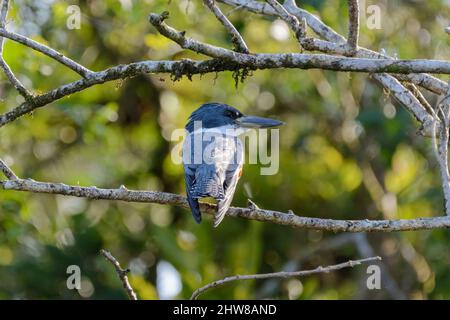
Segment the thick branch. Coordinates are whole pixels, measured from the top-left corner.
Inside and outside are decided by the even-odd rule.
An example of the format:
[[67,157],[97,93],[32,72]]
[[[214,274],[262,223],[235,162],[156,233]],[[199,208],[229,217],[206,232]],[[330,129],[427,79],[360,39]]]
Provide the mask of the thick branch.
[[301,277],[309,275],[323,273],[327,273],[345,268],[353,267],[361,264],[373,261],[383,260],[378,256],[362,259],[356,260],[352,260],[342,263],[325,267],[320,266],[314,269],[308,270],[299,271],[291,272],[280,272],[260,274],[244,275],[238,275],[227,277],[221,280],[217,280],[202,287],[196,290],[192,295],[190,299],[195,300],[203,293],[208,290],[224,285],[230,282],[244,280],[255,280],[259,279],[280,278],[286,278]]
[[[189,77],[195,74],[200,74],[224,71],[234,71],[241,68],[258,69],[273,69],[286,68],[309,69],[316,68],[339,71],[370,72],[410,72],[415,69],[419,72],[432,70],[450,73],[450,62],[442,61],[415,60],[361,59],[326,55],[304,54],[243,54],[208,45],[202,46],[196,46],[201,43],[187,41],[189,47],[195,51],[218,57],[224,60],[212,60],[196,61],[187,59],[178,61],[145,61],[116,66],[102,71],[93,73],[85,79],[78,80],[61,86],[44,94],[34,97],[31,101],[27,101],[10,111],[0,116],[0,127],[34,110],[64,97],[83,90],[97,84],[147,73],[167,73],[172,75],[175,81],[185,75]],[[184,41],[185,37],[180,35],[179,41]]]
[[46,93],[36,96],[30,101],[25,102],[10,111],[0,115],[0,127],[36,109],[47,105],[55,101],[72,94],[86,89],[94,85],[116,80],[123,79],[141,74],[152,73],[170,73],[175,81],[185,75],[189,77],[195,74],[202,74],[210,72],[218,72],[228,70],[234,70],[234,66],[227,65],[214,60],[201,61],[185,60],[177,61],[145,61],[124,65],[120,65],[98,72],[93,73],[86,79],[81,79],[61,86]]
[[[443,98],[443,103],[438,103],[437,107],[438,113],[441,117],[441,121],[442,125],[439,131],[439,138],[438,149],[436,154],[439,165],[440,173],[441,173],[442,187],[444,195],[444,205],[447,216],[450,216],[450,177],[448,163],[448,148],[449,138],[450,116],[449,114],[450,110],[450,106],[445,103],[447,99]],[[450,89],[449,94],[450,96]]]
[[122,269],[119,262],[114,257],[111,253],[101,248],[100,253],[101,254],[102,254],[106,260],[110,262],[115,268],[116,272],[118,275],[128,296],[130,300],[137,300],[137,296],[130,284],[127,275],[130,271],[129,269]]
[[204,0],[205,5],[209,8],[220,22],[221,22],[231,35],[231,39],[234,45],[235,45],[236,51],[244,53],[249,53],[249,50],[244,40],[240,34],[234,26],[222,12],[218,6],[216,5],[215,0]]
[[[450,216],[427,218],[392,220],[336,220],[297,216],[291,210],[287,213],[276,211],[259,209],[254,207],[246,208],[231,207],[227,213],[228,216],[245,218],[251,220],[263,221],[299,228],[337,232],[385,232],[418,230],[446,228],[450,227]],[[116,189],[102,189],[95,187],[88,187],[72,186],[60,183],[54,183],[40,182],[28,179],[19,179],[15,180],[0,181],[0,187],[6,190],[24,191],[38,193],[56,194],[94,199],[117,200],[131,202],[156,203],[160,204],[177,206],[185,208],[189,208],[185,197],[180,195],[156,191],[141,191],[129,190],[124,187]],[[201,208],[202,212],[212,214],[216,211],[216,206],[212,204],[202,203]]]

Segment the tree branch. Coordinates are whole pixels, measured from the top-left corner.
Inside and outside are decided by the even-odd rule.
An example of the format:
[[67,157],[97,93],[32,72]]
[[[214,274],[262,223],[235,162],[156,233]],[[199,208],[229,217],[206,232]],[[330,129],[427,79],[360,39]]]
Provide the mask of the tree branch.
[[[334,43],[333,47],[337,50],[346,45],[347,40],[330,27],[325,24],[318,18],[307,11],[300,8],[296,5],[295,1],[289,0],[290,1],[285,1],[284,6],[288,12],[300,19],[305,19],[309,27],[318,35],[330,42],[329,48]],[[447,92],[447,84],[443,81],[427,74],[411,74],[407,75],[399,75],[399,76],[427,89],[435,93],[444,94]],[[273,15],[278,16],[277,12],[270,6],[263,2],[248,0],[217,0],[234,7],[238,6],[252,12],[265,15]],[[389,57],[365,48],[358,48],[356,57],[377,58],[389,58]]]
[[[403,60],[339,57],[328,55],[312,54],[308,55],[300,54],[244,54],[202,43],[185,37],[184,32],[180,32],[162,23],[167,15],[151,14],[149,19],[152,24],[164,35],[178,43],[183,47],[216,58],[211,60],[197,61],[187,59],[178,61],[143,61],[124,65],[120,65],[98,72],[90,72],[85,78],[59,87],[46,93],[36,96],[8,112],[0,116],[0,127],[36,109],[44,106],[52,102],[95,85],[114,80],[126,78],[145,73],[169,73],[175,81],[185,75],[190,78],[193,74],[202,74],[211,72],[234,71],[244,68],[251,69],[266,69],[289,68],[307,69],[316,68],[339,71],[404,73],[413,72],[425,72],[450,73],[450,62],[446,61],[420,60]],[[53,52],[56,56],[60,56],[56,51],[46,50],[44,46],[25,37],[0,29],[0,34],[44,52]],[[440,91],[447,86],[428,77],[415,74],[414,81],[424,86],[431,87],[436,91]],[[429,119],[420,112],[418,108],[413,106],[413,109],[417,109],[414,115],[423,123],[429,124]],[[390,81],[387,75],[376,75],[380,79],[384,79],[384,85]],[[307,15],[317,28],[320,21]],[[327,43],[313,38],[315,45]],[[395,89],[396,94],[402,91],[404,96],[408,91]],[[416,98],[411,94],[410,100],[416,102]],[[335,49],[342,47],[342,44],[336,44]],[[71,66],[78,69],[83,66]],[[332,32],[323,27],[326,32]],[[326,45],[331,47],[331,42]]]
[[[425,60],[392,60],[360,59],[312,54],[308,55],[302,54],[265,54],[247,55],[234,52],[230,50],[220,49],[225,51],[225,60],[220,61],[215,59],[199,61],[186,59],[177,61],[145,61],[112,67],[102,71],[93,73],[85,79],[81,79],[61,86],[46,93],[34,97],[31,101],[27,101],[10,111],[0,116],[0,127],[32,111],[64,97],[86,89],[94,85],[147,73],[170,73],[175,81],[184,75],[190,77],[195,74],[201,74],[225,71],[234,71],[240,68],[261,69],[295,68],[300,69],[318,68],[328,70],[365,72],[381,72],[385,70],[392,72],[409,72],[413,69],[441,71],[450,72],[450,62],[438,61],[431,65]],[[213,50],[210,55],[220,57],[212,46],[207,50]],[[427,118],[419,115],[418,120]],[[236,56],[231,59],[229,53]]]
[[208,290],[224,285],[230,282],[241,280],[255,280],[259,279],[280,278],[284,278],[301,277],[309,275],[323,273],[327,273],[345,268],[353,267],[361,264],[373,261],[377,261],[382,260],[380,256],[371,257],[357,260],[350,260],[346,262],[338,264],[325,267],[320,266],[314,269],[291,272],[280,272],[260,274],[244,275],[238,275],[227,277],[221,280],[217,280],[202,287],[194,291],[190,299],[195,300],[203,293]]
[[[244,218],[244,219],[268,222],[298,228],[337,232],[386,232],[420,230],[446,228],[450,227],[450,216],[427,218],[388,220],[338,220],[296,216],[292,211],[285,213],[277,211],[260,209],[252,207],[245,208],[231,207],[227,213],[227,216]],[[73,186],[60,183],[39,182],[29,179],[18,179],[12,180],[0,181],[0,188],[7,190],[25,191],[35,193],[56,194],[94,199],[117,200],[131,202],[154,203],[168,205],[172,205],[184,208],[189,208],[186,198],[180,195],[170,193],[155,191],[145,191],[129,190],[123,186],[116,189],[102,189],[94,186],[90,187]],[[201,209],[203,213],[214,214],[216,209],[216,204],[201,203]]]
[[[448,147],[449,139],[450,117],[449,113],[450,111],[450,105],[447,105],[445,97],[442,102],[438,102],[437,107],[438,113],[440,116],[442,125],[439,131],[439,138],[438,149],[436,155],[439,165],[440,172],[441,174],[442,186],[444,197],[444,206],[447,216],[450,216],[450,177],[448,163]],[[450,95],[450,89],[449,91],[449,97]]]
[[257,69],[278,68],[293,68],[306,69],[317,68],[327,70],[378,73],[384,72],[393,73],[399,73],[424,72],[450,74],[450,62],[443,60],[431,60],[425,59],[403,60],[340,57],[332,55],[322,54],[299,54],[295,53],[269,54],[244,54],[208,44],[186,37],[184,32],[179,31],[167,25],[164,21],[168,16],[167,14],[159,15],[153,13],[149,15],[149,21],[161,34],[179,44],[182,48],[187,49],[215,58],[225,59],[240,66]]
[[305,23],[300,23],[298,19],[293,15],[288,12],[277,0],[265,0],[277,13],[280,18],[286,22],[290,26],[294,33],[298,41],[303,47],[306,36],[306,27]]
[[136,294],[130,284],[127,275],[130,271],[129,269],[122,269],[119,262],[115,258],[111,253],[101,248],[100,253],[100,254],[104,256],[105,259],[111,263],[114,267],[117,273],[130,300],[138,300]]
[[[163,23],[169,14],[150,14],[149,20],[161,34],[176,42],[183,48],[207,55],[213,59],[201,61],[188,60],[172,61],[143,61],[124,65],[120,65],[98,72],[92,72],[55,51],[32,40],[0,28],[0,36],[5,36],[46,54],[84,75],[85,78],[59,87],[46,93],[34,97],[8,112],[0,116],[0,127],[36,109],[69,95],[102,83],[146,73],[169,73],[174,81],[185,75],[190,78],[195,74],[224,71],[234,71],[245,68],[250,70],[291,68],[304,69],[316,68],[328,70],[364,72],[375,73],[373,77],[392,93],[422,124],[424,133],[432,135],[430,128],[439,128],[439,124],[411,91],[407,90],[396,78],[382,72],[395,73],[415,73],[400,76],[406,80],[438,92],[448,88],[447,84],[422,72],[445,73],[450,75],[450,62],[435,60],[395,60],[363,48],[357,49],[356,58],[322,54],[245,54],[204,43],[185,37],[185,33],[176,30]],[[407,220],[380,220],[376,221],[362,220],[335,220],[301,217],[292,214],[254,208],[230,208],[228,215],[298,227],[339,232],[388,231],[395,231],[444,228],[450,226],[450,217],[423,218]],[[2,166],[2,170],[10,180],[0,182],[2,189],[58,194],[96,199],[104,199],[168,204],[188,207],[185,198],[181,196],[162,192],[129,191],[125,188],[113,189],[101,189],[94,187],[69,186],[64,184],[39,182],[15,177]],[[310,27],[326,40],[305,38],[322,51],[342,54],[347,41],[311,14],[298,8],[292,0],[286,1],[283,7],[276,0],[268,0],[270,4],[251,1],[226,0],[221,2],[239,5],[250,10],[288,18],[305,19]],[[201,204],[204,212],[214,212],[215,205]]]
[[244,53],[249,53],[249,50],[244,40],[240,34],[234,26],[222,12],[219,7],[215,4],[215,0],[204,0],[205,5],[209,8],[220,22],[221,22],[231,35],[231,39],[234,45],[235,45],[236,51]]
[[9,38],[9,39],[22,44],[46,55],[50,57],[69,68],[81,75],[82,77],[86,78],[94,72],[88,69],[57,51],[54,49],[39,43],[31,39],[13,32],[7,31],[3,26],[0,30],[0,36],[3,37]]
[[12,180],[18,179],[18,178],[14,173],[6,164],[1,158],[0,160],[0,169],[6,177],[7,179]]
[[349,27],[347,43],[349,47],[350,51],[350,55],[355,55],[358,49],[359,31],[360,18],[359,5],[359,0],[348,0],[349,16]]
[[[3,54],[4,38],[0,36],[0,67],[9,81],[16,89],[26,100],[30,100],[32,97],[32,95],[25,87],[15,76],[9,66],[4,59]],[[6,25],[6,17],[8,12],[9,2],[8,0],[2,0],[0,12],[0,29],[4,29]]]
[[[329,53],[344,55],[348,52],[348,46],[344,37],[337,34],[334,30],[327,26],[317,18],[308,12],[297,7],[295,1],[285,1],[284,8],[290,13],[300,19],[305,19],[314,32],[328,41],[309,38],[304,41],[303,47],[312,50],[316,50]],[[414,116],[418,120],[422,123],[421,133],[426,136],[431,136],[433,128],[435,125],[435,120],[425,109],[413,94],[392,76],[383,73],[374,75],[374,78],[385,88],[391,91],[394,97],[404,105]],[[446,83],[429,75],[421,73],[422,74],[408,74],[395,76],[405,81],[410,81],[427,89],[439,94],[443,94],[447,92],[448,87]],[[267,10],[266,6],[262,6],[260,2],[254,1],[234,0],[219,0],[233,6],[240,5],[252,12],[279,16],[275,9]],[[364,57],[390,59],[388,56],[363,48],[359,48],[354,55],[357,57]]]

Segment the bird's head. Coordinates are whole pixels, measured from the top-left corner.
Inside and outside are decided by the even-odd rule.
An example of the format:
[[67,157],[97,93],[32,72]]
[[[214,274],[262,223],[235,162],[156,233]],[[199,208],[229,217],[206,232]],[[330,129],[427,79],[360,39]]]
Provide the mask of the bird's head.
[[204,104],[192,113],[185,128],[188,132],[192,132],[195,130],[194,123],[198,121],[201,122],[201,126],[205,129],[226,127],[235,129],[242,128],[263,128],[276,127],[285,123],[273,119],[254,116],[247,116],[245,115],[235,108],[225,104],[215,103]]

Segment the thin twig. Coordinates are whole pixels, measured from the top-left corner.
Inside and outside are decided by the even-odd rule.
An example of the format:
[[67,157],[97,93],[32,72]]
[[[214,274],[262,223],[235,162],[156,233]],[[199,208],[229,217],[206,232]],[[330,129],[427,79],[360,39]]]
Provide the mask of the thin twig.
[[138,300],[136,294],[130,284],[127,275],[130,271],[129,269],[122,269],[119,262],[117,260],[111,253],[101,248],[100,253],[100,254],[115,267],[116,272],[118,275],[129,298],[129,300]]
[[244,275],[238,275],[227,277],[221,280],[217,280],[202,287],[194,291],[190,299],[195,300],[203,293],[208,290],[221,286],[230,282],[244,280],[268,279],[271,278],[284,278],[301,277],[309,275],[323,273],[327,273],[345,268],[352,267],[364,263],[378,260],[382,260],[380,256],[371,257],[357,260],[350,260],[346,262],[338,264],[325,267],[320,266],[314,269],[291,272],[280,272],[260,274]]
[[31,39],[13,32],[8,31],[4,28],[0,28],[0,36],[3,37],[9,38],[9,39],[22,44],[46,55],[50,57],[69,68],[81,75],[82,77],[86,78],[94,72],[90,70],[69,58],[65,56],[61,53],[52,48],[37,42]]
[[[291,211],[286,213],[278,211],[250,208],[231,207],[227,213],[228,216],[273,223],[298,228],[337,232],[385,232],[450,228],[450,216],[443,216],[428,218],[389,220],[339,220],[297,216]],[[154,203],[189,208],[186,198],[180,195],[165,192],[129,190],[124,187],[113,189],[102,189],[94,186],[90,187],[75,186],[58,183],[39,182],[29,179],[19,179],[15,180],[0,181],[0,189],[22,191],[37,193],[56,194],[93,199],[116,200],[129,202]],[[213,214],[217,211],[215,204],[201,203],[201,209],[203,213]]]
[[209,8],[220,22],[221,22],[231,35],[231,39],[234,45],[235,45],[236,51],[244,53],[249,53],[249,49],[244,40],[240,34],[234,26],[229,20],[222,12],[218,6],[216,5],[215,0],[204,0],[205,5]]
[[[0,67],[9,81],[16,89],[25,99],[25,100],[30,101],[32,97],[32,95],[25,87],[15,76],[9,66],[4,59],[3,55],[4,39],[3,37],[0,37]],[[6,19],[8,11],[9,4],[9,0],[2,0],[0,12],[0,28],[4,29],[6,26]]]
[[266,0],[269,5],[277,12],[280,18],[286,22],[290,26],[294,33],[299,43],[303,46],[303,43],[306,37],[306,22],[302,21],[301,23],[295,16],[291,14],[276,0]]
[[433,118],[439,121],[439,118],[435,111],[431,106],[424,96],[417,87],[412,83],[406,82],[405,81],[404,86],[410,90],[427,111]]
[[6,178],[10,180],[15,180],[19,178],[15,175],[15,174],[6,164],[1,158],[0,161],[0,169],[6,177]]
[[349,27],[347,43],[349,47],[350,51],[350,55],[355,55],[358,49],[359,29],[360,19],[359,4],[359,0],[348,0],[349,22]]

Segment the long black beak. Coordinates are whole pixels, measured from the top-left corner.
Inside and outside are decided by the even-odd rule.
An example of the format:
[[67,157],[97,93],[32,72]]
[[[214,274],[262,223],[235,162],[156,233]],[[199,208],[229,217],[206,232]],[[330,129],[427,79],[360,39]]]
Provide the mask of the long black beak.
[[236,120],[237,124],[243,127],[248,128],[263,128],[276,127],[284,124],[285,123],[281,121],[268,118],[259,117],[255,116],[243,116],[237,119]]

